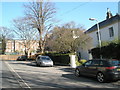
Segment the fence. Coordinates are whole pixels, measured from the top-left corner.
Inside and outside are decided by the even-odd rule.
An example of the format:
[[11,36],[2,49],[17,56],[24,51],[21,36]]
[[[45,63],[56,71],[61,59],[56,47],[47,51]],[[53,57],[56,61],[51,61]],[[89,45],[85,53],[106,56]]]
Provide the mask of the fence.
[[20,55],[0,55],[0,60],[15,60],[19,57],[17,56],[22,56]]

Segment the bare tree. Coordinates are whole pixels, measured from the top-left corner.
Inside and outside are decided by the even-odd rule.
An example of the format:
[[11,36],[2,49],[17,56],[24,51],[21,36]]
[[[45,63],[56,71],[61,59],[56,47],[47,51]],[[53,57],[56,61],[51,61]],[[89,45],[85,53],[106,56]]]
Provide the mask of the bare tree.
[[51,29],[51,26],[52,28],[54,22],[53,21],[54,13],[55,15],[56,11],[53,3],[48,1],[41,0],[37,0],[32,2],[31,2],[28,4],[24,5],[26,11],[25,12],[26,17],[28,18],[30,23],[32,23],[29,25],[31,25],[38,30],[39,34],[39,39],[40,37],[39,42],[39,48],[42,54],[44,52],[44,48],[45,46],[46,40],[48,33]]
[[75,28],[77,27],[75,27],[75,23],[71,22],[73,23],[69,23],[62,25],[64,26],[59,27],[55,27],[53,31],[52,30],[50,38],[46,41],[48,42],[47,44],[47,48],[48,46],[51,50],[59,52],[74,52],[79,48],[83,48],[88,47],[90,46],[91,38],[85,34],[84,33],[84,28],[80,27]]
[[12,39],[14,37],[12,31],[11,33],[12,30],[6,27],[0,27],[0,36],[1,42],[2,54],[4,54],[6,49],[6,40],[8,39]]
[[12,30],[6,27],[4,27],[0,26],[0,36],[3,37],[3,36],[7,39],[12,39],[14,37],[12,31],[11,33]]
[[24,50],[24,52],[27,56],[28,54],[28,53],[31,49],[32,45],[36,42],[37,42],[38,38],[37,40],[38,36],[37,38],[37,31],[36,31],[29,25],[29,21],[24,18],[20,18],[18,19],[14,19],[13,22],[14,27],[13,31],[14,31],[18,39],[19,37],[19,40],[23,40],[21,41],[23,42],[19,43],[25,47]]

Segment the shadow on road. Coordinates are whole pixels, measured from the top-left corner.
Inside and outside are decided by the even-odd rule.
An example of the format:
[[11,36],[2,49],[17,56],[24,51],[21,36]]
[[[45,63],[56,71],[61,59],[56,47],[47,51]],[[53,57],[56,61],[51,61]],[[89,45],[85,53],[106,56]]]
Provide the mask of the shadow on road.
[[65,72],[74,72],[75,69],[68,67],[64,68],[60,68],[59,70],[61,70]]
[[1,77],[2,79],[1,83],[2,81],[2,88],[19,88],[20,87],[18,81],[17,83],[16,79],[13,74],[15,72],[11,71],[10,70],[3,62],[2,64],[2,73],[1,72],[0,74],[2,74],[1,76],[3,77]]
[[27,63],[26,65],[35,67],[39,67],[36,65],[36,62],[29,62],[31,63]]
[[10,64],[14,64],[18,65],[18,64],[31,66],[38,67],[35,62],[27,61],[16,61],[12,62],[9,62]]
[[93,82],[98,83],[95,78],[87,77],[85,76],[77,77],[73,74],[62,74],[62,78],[63,77],[74,80],[74,81],[78,81],[82,82],[80,81],[85,82],[92,82],[95,81]]
[[[43,70],[46,70],[43,68],[39,69],[37,68],[33,68],[31,69],[31,67],[35,67],[37,67],[35,63],[36,62],[26,62],[28,63],[22,62],[8,62],[14,64],[17,66],[17,64],[20,64],[24,66],[21,66],[20,67],[20,68],[16,68],[15,70],[19,72],[17,73],[22,77],[24,81],[30,85],[30,87],[47,87],[62,88],[82,87],[82,85],[87,87],[93,87],[90,85],[97,85],[95,86],[99,85],[103,85],[104,86],[108,84],[104,83],[102,84],[98,82],[97,82],[95,78],[91,78],[82,76],[80,77],[76,77],[74,74],[74,69],[73,69],[68,66],[54,66],[53,70],[51,69],[48,70],[48,72]],[[3,77],[5,81],[3,82],[7,82],[9,81],[14,83],[15,85],[16,83],[17,82],[11,81],[12,77],[13,76],[6,76],[4,75],[8,75],[8,72],[4,72],[3,75],[4,77]],[[56,72],[54,70],[58,71],[58,73],[60,70],[60,74],[59,72],[58,74],[58,75],[52,72]],[[25,67],[24,67],[26,65],[30,66],[32,66],[30,67]],[[29,68],[27,69],[23,69],[25,68]],[[78,85],[81,84],[81,86]],[[64,72],[61,72],[62,71]],[[6,79],[7,77],[7,80]],[[73,83],[75,84],[72,84]]]

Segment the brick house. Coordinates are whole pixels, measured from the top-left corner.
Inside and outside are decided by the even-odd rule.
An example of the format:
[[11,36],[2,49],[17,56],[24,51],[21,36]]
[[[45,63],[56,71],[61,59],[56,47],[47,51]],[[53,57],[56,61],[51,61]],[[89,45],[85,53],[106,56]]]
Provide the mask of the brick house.
[[[6,43],[6,53],[12,53],[17,52],[21,54],[24,54],[25,48],[25,43],[24,45],[25,41],[26,40],[7,40]],[[36,51],[38,47],[39,43],[38,45],[38,41],[35,41],[31,40],[29,44],[30,46],[29,54],[31,51],[32,53]],[[27,46],[26,50],[28,48]]]

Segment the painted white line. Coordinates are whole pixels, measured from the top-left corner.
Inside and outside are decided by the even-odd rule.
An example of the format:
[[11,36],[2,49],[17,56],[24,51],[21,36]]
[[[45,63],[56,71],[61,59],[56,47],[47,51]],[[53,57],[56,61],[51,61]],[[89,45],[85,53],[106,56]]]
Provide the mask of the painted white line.
[[8,68],[16,74],[19,78],[19,80],[20,78],[22,82],[31,90],[32,90],[29,85],[25,82],[17,72],[6,62],[4,62],[8,65],[6,66],[10,66]]

